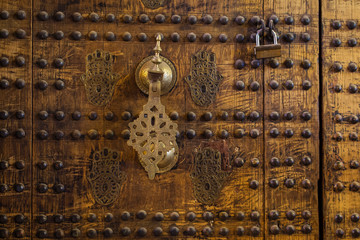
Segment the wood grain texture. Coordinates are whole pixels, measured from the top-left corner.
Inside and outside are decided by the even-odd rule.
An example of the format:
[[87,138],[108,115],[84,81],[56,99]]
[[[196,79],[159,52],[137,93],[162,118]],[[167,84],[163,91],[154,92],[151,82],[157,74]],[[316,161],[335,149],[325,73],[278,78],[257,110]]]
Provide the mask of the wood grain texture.
[[[357,29],[350,30],[347,26],[348,22],[352,20],[358,22],[358,17],[357,13],[360,8],[359,2],[355,1],[322,1],[322,6],[323,16],[322,20],[323,30],[322,36],[323,76],[323,113],[323,146],[324,160],[323,164],[324,180],[324,186],[323,191],[324,205],[323,209],[324,215],[324,239],[340,239],[336,232],[344,231],[344,235],[342,239],[353,239],[352,232],[358,228],[358,224],[351,220],[351,216],[359,212],[359,197],[358,193],[350,190],[350,184],[359,181],[358,169],[350,167],[351,161],[358,161],[359,154],[358,147],[358,141],[354,141],[350,140],[350,133],[358,133],[358,123],[354,124],[350,122],[350,116],[359,114],[358,101],[359,93],[350,93],[350,84],[354,84],[358,87],[358,71],[352,72],[348,69],[351,62],[358,64],[359,60],[358,55],[358,49],[349,45],[347,41],[353,38],[358,39],[358,33]],[[343,191],[339,192],[335,191],[334,187],[336,183],[342,183],[345,187]],[[341,21],[342,27],[336,31],[332,25],[335,20]],[[335,47],[332,43],[334,38],[339,38],[342,42],[341,47]],[[341,71],[336,72],[333,65],[338,62],[344,67]],[[335,118],[338,113],[343,117],[343,122],[336,122]],[[343,220],[338,223],[335,221],[336,215],[343,215]],[[335,134],[340,134],[344,139],[336,142]],[[343,89],[339,92],[335,91],[336,85],[341,85]],[[338,171],[336,165],[341,166]]]
[[[318,58],[319,54],[318,12],[319,7],[317,1],[265,1],[264,10],[268,17],[274,12],[280,19],[276,27],[280,34],[280,42],[282,46],[282,55],[278,60],[281,65],[277,68],[271,68],[269,60],[265,60],[265,74],[264,81],[265,95],[264,108],[265,124],[264,128],[265,144],[265,212],[266,216],[270,216],[270,211],[275,210],[280,214],[279,219],[274,220],[267,217],[266,226],[266,239],[319,239],[318,200],[319,158],[319,87],[320,87]],[[301,39],[302,33],[309,33],[312,39],[305,44]],[[309,25],[304,25],[301,21],[302,15],[308,15],[311,21]],[[284,40],[287,33],[293,33],[294,41],[290,44]],[[302,67],[302,62],[306,59],[310,60],[312,66],[306,70]],[[301,118],[302,112],[309,112],[312,117],[308,122]],[[311,81],[312,87],[308,90],[304,90],[302,85],[305,80]],[[272,188],[269,184],[270,179],[277,179],[280,187]],[[271,120],[269,115],[273,112],[277,112],[281,115],[279,120]],[[275,138],[270,135],[270,130],[277,128],[281,135]],[[312,163],[306,167],[301,160],[306,156],[311,158]],[[301,132],[308,128],[312,134],[310,138],[304,138]],[[271,158],[278,158],[281,162],[279,167],[271,165]],[[311,185],[310,189],[305,189],[301,183],[306,179],[310,180]],[[270,229],[277,225],[280,230],[280,235],[273,235]],[[285,185],[286,179],[294,179],[295,185],[290,188]],[[291,59],[294,63],[292,68],[287,68],[284,63],[286,59]],[[291,210],[295,211],[296,216],[293,220],[288,218],[286,214]],[[285,23],[285,17],[292,16],[294,20],[293,24],[289,25]],[[286,120],[284,114],[288,112],[292,112],[295,117],[291,120]],[[278,89],[273,89],[269,86],[271,81],[277,81],[279,85]],[[311,225],[312,232],[305,234],[302,228],[307,225]],[[294,85],[292,90],[286,89],[286,83],[290,79]],[[290,157],[294,160],[293,166],[288,166],[284,161]],[[305,219],[302,215],[304,211],[310,211],[311,215],[310,219]],[[291,138],[285,136],[285,131],[291,129],[294,134]],[[295,227],[295,231],[291,236],[288,231],[291,226]]]
[[[8,80],[9,86],[4,89],[0,89],[0,109],[8,112],[8,118],[4,120],[0,120],[0,129],[6,129],[9,134],[6,138],[0,138],[0,161],[4,161],[8,162],[8,168],[0,171],[0,184],[7,184],[8,190],[4,193],[0,193],[0,214],[7,216],[8,222],[0,225],[2,229],[7,229],[9,238],[13,240],[15,229],[21,232],[24,239],[30,239],[31,233],[31,178],[32,160],[31,156],[32,126],[32,86],[31,82],[32,54],[32,32],[31,25],[32,21],[31,14],[32,8],[31,1],[24,1],[4,1],[0,2],[0,10],[6,10],[9,14],[8,18],[0,20],[0,29],[4,29],[8,30],[8,38],[0,38],[0,45],[1,57],[6,57],[9,61],[9,65],[0,67],[0,80]],[[26,33],[25,38],[20,39],[15,36],[15,32],[19,29],[23,29]],[[17,56],[21,56],[25,59],[25,63],[22,67],[17,66],[15,61]],[[15,136],[17,129],[23,129],[25,133],[25,137],[17,139]],[[26,17],[21,20],[17,17],[18,10],[24,10]],[[25,220],[21,223],[15,223],[15,216],[23,215]],[[24,88],[18,88],[15,83],[21,79],[25,82]],[[24,118],[20,119],[16,116],[19,110],[25,114]],[[17,184],[23,185],[24,189],[18,192],[15,189]],[[19,167],[23,164],[23,168]]]

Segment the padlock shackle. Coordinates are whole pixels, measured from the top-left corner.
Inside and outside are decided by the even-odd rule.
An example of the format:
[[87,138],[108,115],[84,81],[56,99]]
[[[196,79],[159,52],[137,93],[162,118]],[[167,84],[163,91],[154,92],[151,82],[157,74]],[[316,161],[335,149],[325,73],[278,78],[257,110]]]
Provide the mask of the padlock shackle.
[[[264,29],[259,29],[256,34],[256,46],[260,46],[260,35],[263,30]],[[273,30],[271,30],[271,31],[273,38],[273,44],[278,44],[277,41],[277,35],[275,31]]]

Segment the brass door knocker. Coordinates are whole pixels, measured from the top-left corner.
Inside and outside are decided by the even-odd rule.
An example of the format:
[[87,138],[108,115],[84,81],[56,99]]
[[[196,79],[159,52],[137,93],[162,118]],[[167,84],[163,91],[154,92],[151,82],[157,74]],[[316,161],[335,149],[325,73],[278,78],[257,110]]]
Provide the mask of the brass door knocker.
[[[156,173],[163,173],[170,170],[177,162],[178,158],[178,147],[176,142],[177,124],[172,122],[165,112],[165,106],[161,104],[160,98],[161,92],[161,86],[164,79],[164,71],[161,66],[163,59],[160,55],[161,49],[160,44],[161,36],[157,35],[156,39],[157,43],[154,49],[155,53],[151,60],[151,64],[147,63],[146,64],[152,67],[147,69],[147,75],[149,83],[148,93],[149,93],[147,104],[143,106],[143,111],[139,114],[139,118],[129,124],[130,130],[130,138],[127,143],[137,151],[141,163],[148,174],[149,179],[154,179]],[[139,68],[142,68],[143,65],[139,65],[136,72],[140,72]]]

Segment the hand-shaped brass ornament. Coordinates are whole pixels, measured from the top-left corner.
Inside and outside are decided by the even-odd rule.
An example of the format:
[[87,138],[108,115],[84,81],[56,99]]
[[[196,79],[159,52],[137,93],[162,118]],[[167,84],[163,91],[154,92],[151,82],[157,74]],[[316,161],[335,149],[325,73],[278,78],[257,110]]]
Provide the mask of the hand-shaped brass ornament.
[[130,138],[127,143],[137,151],[142,165],[144,167],[148,174],[149,179],[154,179],[156,173],[163,173],[170,170],[176,163],[178,159],[178,147],[176,142],[177,124],[172,122],[165,112],[165,107],[161,103],[160,99],[161,91],[161,84],[163,79],[164,71],[159,67],[163,60],[160,56],[161,48],[160,46],[161,36],[157,35],[157,43],[155,49],[154,47],[155,54],[151,61],[153,66],[148,70],[149,90],[149,95],[147,104],[143,106],[143,111],[139,114],[139,118],[129,124],[130,130]]

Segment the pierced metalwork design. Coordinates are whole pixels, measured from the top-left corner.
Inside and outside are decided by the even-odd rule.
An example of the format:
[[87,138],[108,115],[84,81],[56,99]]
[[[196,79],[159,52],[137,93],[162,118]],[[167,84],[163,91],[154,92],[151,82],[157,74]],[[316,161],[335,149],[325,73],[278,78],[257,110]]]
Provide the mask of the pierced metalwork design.
[[155,9],[162,7],[166,4],[167,4],[168,0],[141,0],[144,5],[146,8]]
[[121,170],[122,161],[119,152],[107,148],[103,148],[102,151],[96,151],[92,150],[89,159],[91,163],[90,169],[87,173],[87,178],[91,186],[92,194],[95,200],[98,204],[105,205],[110,205],[116,200],[120,193],[121,187],[124,182],[126,178],[125,172]]
[[214,102],[216,97],[216,93],[218,92],[220,84],[223,78],[216,68],[216,58],[215,53],[210,52],[206,51],[200,51],[191,57],[191,72],[189,76],[184,79],[189,85],[193,101],[198,105],[203,106],[207,106]]
[[215,149],[211,147],[205,147],[205,148],[198,150],[195,156],[194,160],[193,169],[190,175],[193,185],[194,194],[196,199],[200,202],[207,205],[213,205],[218,198],[223,187],[225,181],[230,173],[229,169],[230,165],[224,158],[225,158],[220,151]]
[[86,57],[86,73],[81,76],[81,80],[85,86],[86,92],[87,97],[90,103],[97,106],[103,106],[107,105],[110,101],[113,95],[115,88],[116,83],[120,80],[120,76],[117,74],[112,72],[112,64],[114,63],[115,57],[108,52],[101,50],[97,50]]
[[155,54],[152,59],[152,67],[148,70],[149,90],[148,102],[143,107],[143,111],[139,114],[139,118],[129,124],[130,130],[130,137],[127,143],[137,151],[142,165],[148,174],[149,179],[154,179],[156,173],[162,173],[168,171],[177,163],[178,157],[178,147],[176,142],[177,124],[172,122],[165,112],[165,106],[161,104],[160,98],[162,80],[164,76],[164,72],[161,67],[162,60],[160,56],[161,49],[160,45],[161,37],[159,34],[156,39],[157,41],[155,49],[154,47]]

